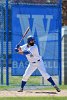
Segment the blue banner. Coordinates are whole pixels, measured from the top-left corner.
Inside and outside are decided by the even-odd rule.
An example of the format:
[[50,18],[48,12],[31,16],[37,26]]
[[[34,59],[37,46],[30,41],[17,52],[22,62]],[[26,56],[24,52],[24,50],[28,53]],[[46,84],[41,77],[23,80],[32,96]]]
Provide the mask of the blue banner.
[[[59,46],[58,44],[59,40],[58,36],[59,32],[59,19],[60,21],[59,16],[59,7],[57,6],[49,6],[41,5],[43,6],[39,5],[13,5],[12,8],[12,75],[23,75],[25,71],[26,67],[27,69],[28,62],[25,56],[23,55],[17,54],[14,50],[15,47],[18,43],[22,37],[24,33],[28,26],[29,28],[30,26],[30,30],[22,42],[21,45],[25,44],[27,41],[27,36],[32,35],[35,37],[36,44],[38,45],[39,50],[40,54],[42,57],[44,61],[44,64],[48,73],[51,75],[58,75],[59,55],[58,57],[59,50]],[[35,71],[32,75],[40,75],[39,71],[37,71],[39,70]]]

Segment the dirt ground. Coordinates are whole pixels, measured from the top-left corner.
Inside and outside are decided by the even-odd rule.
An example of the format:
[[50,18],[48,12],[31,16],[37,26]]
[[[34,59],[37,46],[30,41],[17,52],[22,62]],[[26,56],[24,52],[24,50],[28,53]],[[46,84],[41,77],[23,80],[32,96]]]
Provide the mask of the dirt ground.
[[32,96],[49,96],[47,97],[52,96],[67,96],[67,90],[61,90],[61,92],[57,92],[53,90],[24,90],[23,92],[11,91],[3,90],[5,91],[0,91],[0,97],[25,97],[29,96],[27,97]]

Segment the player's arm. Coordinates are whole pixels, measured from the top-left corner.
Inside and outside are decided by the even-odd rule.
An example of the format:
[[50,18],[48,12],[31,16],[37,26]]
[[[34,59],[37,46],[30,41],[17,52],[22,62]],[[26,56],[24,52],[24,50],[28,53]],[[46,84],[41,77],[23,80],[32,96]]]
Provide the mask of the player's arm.
[[23,54],[23,52],[20,46],[18,49],[18,53],[21,54]]
[[16,52],[20,54],[23,54],[23,52],[20,46],[18,44],[15,49],[15,53]]
[[18,48],[18,53],[21,54],[27,55],[31,53],[30,52],[26,50],[22,51],[22,49],[20,48]]
[[30,52],[26,50],[23,51],[20,46],[18,49],[18,53],[21,54],[27,55],[31,53]]
[[22,46],[16,46],[15,51],[20,54],[24,54],[25,55],[30,54],[30,51],[24,50],[23,51]]

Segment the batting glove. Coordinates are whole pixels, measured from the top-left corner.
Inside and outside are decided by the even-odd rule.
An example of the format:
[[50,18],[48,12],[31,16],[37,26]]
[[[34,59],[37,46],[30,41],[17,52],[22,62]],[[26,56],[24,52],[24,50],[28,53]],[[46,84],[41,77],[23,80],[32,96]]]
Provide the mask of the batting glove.
[[19,51],[18,48],[15,48],[15,51],[18,52]]
[[16,45],[17,50],[20,46],[19,43],[18,45]]

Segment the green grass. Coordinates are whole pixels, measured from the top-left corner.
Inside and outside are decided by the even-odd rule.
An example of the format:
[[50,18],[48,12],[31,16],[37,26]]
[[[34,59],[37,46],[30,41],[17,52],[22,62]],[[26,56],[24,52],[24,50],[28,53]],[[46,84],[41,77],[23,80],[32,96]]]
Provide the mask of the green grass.
[[0,97],[0,100],[67,100],[67,97]]
[[[59,85],[59,88],[63,90],[67,90],[67,85]],[[49,87],[45,87],[44,89],[49,90],[53,90],[54,88],[47,86]]]
[[[2,86],[0,86],[0,90],[8,90],[12,88],[20,88],[21,80],[22,80],[22,76],[13,76],[9,75],[10,77],[9,76],[9,81],[10,85],[8,86],[6,86],[6,82],[5,77],[4,75],[4,85]],[[43,77],[39,76],[32,76],[34,77],[31,76],[27,82],[28,87],[29,85],[33,86],[32,85],[38,86],[42,83],[40,83],[42,79],[41,78]],[[43,86],[46,88],[42,88],[40,89],[51,90],[55,89],[50,86]],[[67,89],[67,85],[63,85],[59,86],[60,88],[61,89]]]
[[[7,86],[0,86],[0,90],[8,90],[12,88],[17,88],[19,86],[14,86],[11,85]],[[47,86],[49,87],[45,86],[45,88],[41,88],[41,90],[54,90],[54,88]],[[62,85],[60,86],[59,86],[61,90],[67,90],[67,85]],[[19,87],[20,89],[20,86]]]
[[60,85],[59,87],[63,90],[67,90],[67,85]]
[[[41,77],[35,76],[31,77],[30,77],[27,83],[27,84],[31,84],[38,85],[40,84]],[[10,84],[15,84],[16,85],[20,84],[21,80],[22,80],[22,76],[11,76],[10,79]]]
[[[4,81],[4,85],[2,85],[0,86],[0,90],[7,90],[13,88],[18,88],[19,87],[20,89],[21,79],[22,81],[22,76],[10,76],[9,81],[10,85],[9,83],[9,87],[8,85],[7,87],[5,82],[7,81]],[[30,86],[35,85],[37,86],[41,84],[40,83],[41,77],[35,76],[31,77],[30,78],[27,82],[27,85],[32,85]],[[34,82],[34,80],[35,80],[35,81]]]

